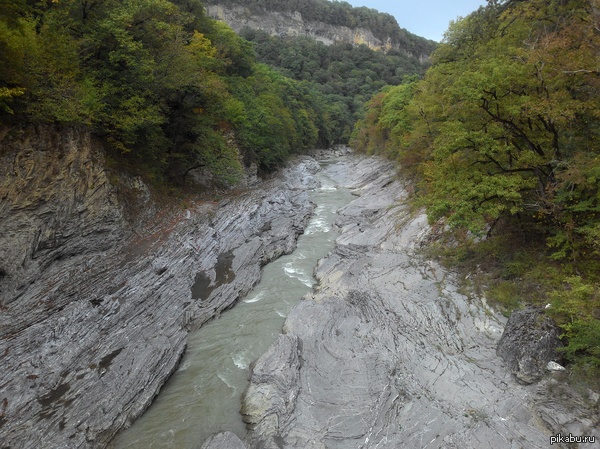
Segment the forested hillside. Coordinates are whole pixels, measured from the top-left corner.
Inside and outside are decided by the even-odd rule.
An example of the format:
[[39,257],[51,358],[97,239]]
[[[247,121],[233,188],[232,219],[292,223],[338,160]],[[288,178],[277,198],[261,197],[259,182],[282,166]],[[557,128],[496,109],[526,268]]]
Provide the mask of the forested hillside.
[[[494,0],[471,15],[451,25],[424,79],[384,89],[371,100],[366,114],[353,133],[353,145],[364,152],[385,154],[399,161],[405,173],[410,173],[418,182],[417,194],[433,222],[447,223],[464,236],[463,244],[453,252],[454,260],[488,272],[478,279],[489,287],[488,295],[511,309],[524,301],[541,305],[562,326],[566,343],[565,356],[585,368],[600,367],[600,34],[600,5],[597,0]],[[484,242],[474,245],[472,235],[489,236]]]
[[253,44],[258,60],[278,69],[285,75],[297,80],[308,81],[323,94],[337,124],[333,136],[336,143],[344,143],[348,141],[353,127],[357,119],[362,116],[364,103],[384,86],[401,84],[404,78],[416,75],[423,75],[428,64],[404,53],[393,50],[386,52],[373,50],[364,45],[339,44],[327,45],[308,37],[287,37],[269,36],[266,32],[247,29],[241,32],[241,36]]
[[139,171],[160,181],[183,182],[185,173],[192,167],[204,166],[222,182],[231,183],[240,177],[243,163],[257,162],[263,170],[270,170],[292,153],[317,146],[329,146],[335,139],[337,111],[329,105],[322,93],[306,82],[294,81],[257,62],[249,44],[224,24],[207,18],[201,3],[190,0],[155,0],[41,1],[9,0],[0,9],[0,115],[2,123],[14,130],[27,123],[89,128],[106,143],[112,154],[128,161]]

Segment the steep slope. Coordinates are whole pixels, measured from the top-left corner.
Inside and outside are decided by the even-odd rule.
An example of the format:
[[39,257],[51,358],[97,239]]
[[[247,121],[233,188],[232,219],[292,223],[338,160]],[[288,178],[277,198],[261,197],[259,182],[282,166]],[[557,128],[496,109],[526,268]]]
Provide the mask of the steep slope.
[[346,43],[358,45],[365,44],[371,49],[384,51],[393,50],[401,51],[424,62],[435,47],[436,43],[412,34],[399,26],[393,16],[367,8],[352,8],[347,2],[332,2],[315,0],[292,4],[284,1],[261,2],[255,1],[244,2],[224,0],[220,1],[210,0],[205,5],[208,15],[216,19],[223,20],[237,32],[247,28],[265,31],[272,35],[283,37],[309,37],[329,45],[333,44]]

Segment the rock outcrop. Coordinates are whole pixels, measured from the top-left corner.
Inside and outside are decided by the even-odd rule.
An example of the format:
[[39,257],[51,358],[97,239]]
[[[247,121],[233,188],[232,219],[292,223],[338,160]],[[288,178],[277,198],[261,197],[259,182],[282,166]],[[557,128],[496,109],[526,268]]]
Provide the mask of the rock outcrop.
[[208,16],[215,19],[221,20],[228,24],[234,31],[239,32],[246,28],[264,31],[274,36],[285,37],[310,37],[327,45],[343,43],[357,45],[363,44],[374,50],[387,51],[392,49],[402,51],[416,58],[422,63],[428,60],[429,54],[414,54],[407,48],[402,48],[398,43],[394,43],[391,38],[381,39],[375,36],[372,30],[364,28],[352,28],[345,26],[334,25],[320,21],[313,21],[305,20],[300,12],[294,11],[283,12],[266,10],[258,14],[252,11],[241,2],[237,5],[224,5],[214,1],[205,3]]
[[[0,273],[2,324],[0,335],[15,333],[47,316],[48,312],[65,306],[69,298],[52,296],[51,286],[37,285],[40,289],[47,288],[48,292],[43,304],[37,304],[24,298],[23,292],[39,279],[40,273],[58,267],[73,257],[86,258],[80,262],[88,261],[96,255],[115,246],[132,232],[127,227],[123,208],[107,175],[101,151],[88,133],[72,129],[66,130],[44,127],[18,131],[6,127],[0,136]],[[85,269],[85,263],[79,267]]]
[[[573,429],[593,436],[599,398],[587,408],[587,416],[553,399],[544,400],[536,385],[528,386],[517,383],[495,353],[506,320],[476,299],[460,293],[457,280],[436,263],[418,255],[417,249],[429,232],[424,214],[411,214],[401,200],[407,195],[404,187],[385,162],[370,159],[354,160],[327,168],[333,178],[355,189],[358,198],[341,211],[338,222],[341,232],[334,251],[320,263],[315,273],[320,282],[316,292],[292,310],[285,323],[282,336],[256,364],[244,397],[242,411],[249,428],[247,446],[254,449],[451,448],[547,448],[551,432]],[[575,427],[578,417],[585,416],[585,425]]]
[[[86,132],[41,128],[16,135],[0,135],[0,442],[13,449],[45,447],[102,448],[147,407],[177,365],[185,348],[187,333],[231,306],[258,282],[261,265],[292,250],[314,207],[305,191],[313,187],[317,162],[306,157],[258,188],[218,202],[199,202],[178,210],[157,207],[142,182],[134,178],[122,180],[129,193],[118,192],[104,166],[102,150]],[[203,444],[205,449],[234,448],[403,448],[548,447],[549,434],[569,432],[598,437],[600,396],[590,390],[583,395],[562,382],[560,371],[531,386],[518,383],[495,353],[505,320],[475,299],[461,294],[452,275],[416,251],[429,232],[425,215],[410,213],[400,200],[407,195],[390,164],[376,159],[347,158],[346,162],[328,166],[331,178],[354,189],[358,198],[341,211],[337,224],[342,229],[334,251],[316,267],[319,288],[288,315],[282,334],[254,367],[243,405],[244,419],[250,428],[246,443],[230,433],[217,434]]]
[[245,449],[243,442],[234,434],[230,432],[224,432],[215,435],[206,440],[200,449]]
[[[0,322],[0,437],[4,448],[103,448],[117,432],[142,413],[176,367],[186,345],[186,333],[230,307],[259,281],[261,265],[284,253],[291,252],[313,208],[305,189],[311,185],[309,179],[318,165],[311,159],[303,159],[274,179],[249,192],[218,202],[197,203],[186,210],[169,209],[169,214],[154,206],[149,196],[139,205],[137,214],[155,218],[142,227],[128,219],[133,205],[120,198],[105,170],[102,153],[88,133],[41,128],[18,136],[3,136],[0,166],[0,263],[2,268]],[[132,197],[143,198],[147,192],[141,182],[131,179]]]
[[524,383],[532,383],[538,380],[548,372],[548,364],[559,360],[557,348],[562,346],[560,339],[560,330],[540,309],[528,308],[528,309],[516,311],[511,314],[497,348],[497,354],[503,359],[517,379]]

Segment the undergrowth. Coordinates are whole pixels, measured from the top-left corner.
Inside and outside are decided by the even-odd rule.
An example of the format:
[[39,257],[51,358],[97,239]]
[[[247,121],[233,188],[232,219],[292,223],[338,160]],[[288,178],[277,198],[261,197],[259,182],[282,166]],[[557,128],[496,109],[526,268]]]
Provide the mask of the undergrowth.
[[427,247],[428,255],[437,259],[447,268],[456,271],[466,286],[478,295],[485,296],[489,304],[508,317],[513,310],[531,306],[542,307],[563,331],[562,338],[565,346],[560,350],[570,368],[575,381],[584,381],[596,389],[600,388],[600,262],[597,258],[589,257],[585,259],[556,261],[550,257],[552,251],[547,246],[545,236],[541,233],[532,233],[529,227],[522,227],[516,223],[505,223],[496,227],[493,234],[482,240],[474,238],[467,233],[450,232],[446,229],[438,233],[439,237]]

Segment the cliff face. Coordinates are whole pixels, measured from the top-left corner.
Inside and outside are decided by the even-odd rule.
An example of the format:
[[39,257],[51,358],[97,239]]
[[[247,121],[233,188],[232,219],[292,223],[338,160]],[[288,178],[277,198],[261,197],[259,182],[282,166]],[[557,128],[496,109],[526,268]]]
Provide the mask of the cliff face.
[[388,51],[392,49],[402,51],[417,58],[422,62],[426,61],[429,55],[425,54],[415,54],[395,43],[389,37],[384,40],[377,38],[371,30],[363,28],[352,28],[345,26],[338,26],[319,21],[311,21],[305,20],[300,12],[296,11],[281,12],[277,11],[264,11],[259,15],[243,5],[224,5],[216,3],[205,3],[206,10],[209,17],[226,22],[232,29],[238,32],[245,28],[265,31],[271,35],[283,37],[293,37],[306,36],[329,45],[339,43],[347,43],[357,45],[364,44],[374,50]]
[[5,129],[0,136],[0,289],[2,296],[0,307],[13,309],[17,312],[2,327],[1,334],[18,331],[29,322],[37,320],[33,316],[41,309],[44,314],[65,304],[55,303],[50,297],[43,307],[30,308],[32,304],[21,303],[23,297],[20,293],[33,284],[41,272],[52,266],[59,266],[72,257],[88,258],[111,247],[127,234],[122,207],[118,203],[115,191],[108,178],[104,168],[103,155],[88,133],[71,129],[66,130],[49,127],[31,128],[17,132]]
[[21,448],[47,447],[104,448],[117,431],[141,413],[173,371],[185,348],[188,330],[207,321],[230,306],[259,280],[261,264],[293,249],[313,207],[306,192],[315,162],[305,161],[258,188],[219,203],[195,203],[187,209],[157,207],[141,180],[122,175],[115,188],[107,171],[101,146],[85,131],[44,127],[8,132],[0,136],[0,414],[0,439],[4,447]]

